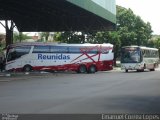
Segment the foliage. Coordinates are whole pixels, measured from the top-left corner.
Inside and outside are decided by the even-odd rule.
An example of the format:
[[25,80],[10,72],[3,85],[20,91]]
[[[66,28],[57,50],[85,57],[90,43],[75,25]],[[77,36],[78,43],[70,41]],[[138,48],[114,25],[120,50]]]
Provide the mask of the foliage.
[[159,49],[160,47],[160,38],[155,38],[157,39],[152,39],[149,41],[148,42],[148,46],[150,47],[154,47]]
[[160,48],[160,38],[158,38],[155,42],[155,44],[154,44],[156,48]]
[[154,47],[159,49],[160,47],[160,35],[153,35],[151,39],[148,41],[147,45],[150,47]]
[[0,53],[5,47],[5,35],[4,34],[0,34]]
[[41,39],[41,41],[46,42],[44,41],[48,41],[48,39],[50,32],[42,32],[40,33]]
[[13,42],[15,43],[16,42],[20,42],[27,39],[31,39],[31,37],[29,36],[26,35],[28,34],[24,34],[21,32],[17,33],[19,32],[14,32],[13,35]]
[[54,37],[55,40],[60,42],[63,43],[84,43],[85,41],[84,42],[85,38],[85,34],[83,32],[79,32],[67,31],[69,32],[65,32],[59,33],[61,32],[56,33]]
[[121,44],[122,46],[131,45],[141,45],[146,46],[148,41],[151,37],[152,29],[151,31],[151,26],[149,22],[145,23],[140,17],[135,15],[131,9],[127,9],[119,6],[117,6],[117,32],[119,33],[122,44]]

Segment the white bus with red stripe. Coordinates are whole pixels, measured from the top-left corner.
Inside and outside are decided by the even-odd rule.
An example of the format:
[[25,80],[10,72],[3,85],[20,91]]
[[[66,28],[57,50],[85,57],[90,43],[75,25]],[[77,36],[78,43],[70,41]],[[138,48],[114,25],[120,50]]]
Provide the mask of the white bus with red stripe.
[[102,44],[88,44],[90,43],[82,44],[62,44],[42,43],[16,43],[18,44],[13,44],[9,46],[8,45],[7,51],[6,66],[6,70],[9,71],[35,71],[39,70],[46,71],[63,71],[67,70],[74,71],[81,73],[85,73],[86,72],[90,73],[94,73],[97,71],[101,71],[112,70],[113,68],[113,56],[114,58],[113,51],[113,45],[108,43]]

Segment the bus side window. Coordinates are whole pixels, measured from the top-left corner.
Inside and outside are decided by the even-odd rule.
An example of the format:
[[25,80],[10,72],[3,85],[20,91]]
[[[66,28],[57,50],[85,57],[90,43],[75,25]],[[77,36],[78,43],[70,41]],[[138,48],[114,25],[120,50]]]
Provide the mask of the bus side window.
[[153,52],[148,50],[149,56],[151,59],[153,56]]
[[102,52],[100,51],[98,51],[97,48],[92,48],[94,49],[90,48],[89,49],[88,53],[97,54],[98,52]]
[[142,55],[144,56],[145,55],[145,51],[143,49],[142,51]]
[[80,48],[79,46],[74,46],[76,47],[70,46],[69,49],[69,53],[81,53]]
[[109,52],[110,51],[113,52],[113,48],[112,51],[111,50],[107,49],[104,47],[102,47],[101,52],[105,54],[108,54]]
[[156,58],[159,58],[159,54],[157,50],[156,53]]
[[51,46],[50,48],[50,52],[53,53],[68,53],[68,47],[66,46]]
[[146,52],[146,57],[147,57],[151,56],[149,55],[149,51],[147,49],[146,51],[145,54]]
[[158,52],[157,51],[153,51],[153,57],[156,58],[158,57]]
[[155,51],[151,51],[151,56],[152,58],[155,57]]
[[50,51],[49,46],[34,46],[33,53],[49,53]]

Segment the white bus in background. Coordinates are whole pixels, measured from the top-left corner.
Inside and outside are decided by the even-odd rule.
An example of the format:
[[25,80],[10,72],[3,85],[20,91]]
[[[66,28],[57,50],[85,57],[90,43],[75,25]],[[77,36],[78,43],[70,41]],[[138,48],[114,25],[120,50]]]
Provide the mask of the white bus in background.
[[6,66],[6,70],[9,71],[35,71],[39,70],[46,71],[63,71],[67,70],[74,71],[81,73],[86,73],[86,72],[90,73],[94,73],[97,71],[101,71],[112,70],[113,68],[113,45],[108,43],[106,44],[62,44],[42,43],[16,43],[18,44],[13,44],[9,46],[8,45],[7,51]]
[[145,47],[139,46],[124,46],[126,47],[122,47],[121,52],[121,69],[126,71],[127,73],[129,69],[130,70],[144,71],[144,69],[150,69],[148,70],[153,71],[158,67],[159,61],[159,54],[158,49],[154,48]]

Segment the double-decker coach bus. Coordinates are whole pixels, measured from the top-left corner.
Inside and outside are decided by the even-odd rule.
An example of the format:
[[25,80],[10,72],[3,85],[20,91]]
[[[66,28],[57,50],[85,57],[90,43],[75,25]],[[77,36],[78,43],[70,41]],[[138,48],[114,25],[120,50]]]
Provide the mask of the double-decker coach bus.
[[124,46],[126,47],[122,47],[121,52],[121,69],[124,69],[127,73],[129,69],[130,70],[144,71],[144,69],[150,69],[148,70],[153,71],[158,67],[159,61],[159,56],[158,49],[154,48],[145,47],[141,46]]
[[6,70],[9,71],[28,71],[41,70],[46,71],[44,70],[59,71],[64,71],[66,70],[75,71],[79,73],[83,73],[87,72],[90,73],[94,73],[97,71],[101,71],[112,70],[113,68],[113,45],[108,43],[102,44],[88,44],[90,43],[84,44],[62,44],[42,43],[16,43],[18,44],[13,44],[9,46],[8,45],[7,51],[6,66]]

